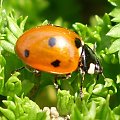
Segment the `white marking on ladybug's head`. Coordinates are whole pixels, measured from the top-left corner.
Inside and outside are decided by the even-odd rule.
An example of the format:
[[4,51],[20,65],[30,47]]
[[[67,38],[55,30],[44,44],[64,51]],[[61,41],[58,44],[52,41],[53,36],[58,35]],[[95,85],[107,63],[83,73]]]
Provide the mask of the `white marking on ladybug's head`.
[[78,48],[79,56],[81,56],[82,51],[84,44],[84,43],[85,42],[81,41],[82,46]]
[[90,64],[88,71],[89,74],[94,74],[95,72],[95,64],[91,63]]
[[79,57],[80,55],[81,57],[82,50],[82,46],[78,48]]
[[82,46],[84,46],[84,42],[82,41],[81,40]]

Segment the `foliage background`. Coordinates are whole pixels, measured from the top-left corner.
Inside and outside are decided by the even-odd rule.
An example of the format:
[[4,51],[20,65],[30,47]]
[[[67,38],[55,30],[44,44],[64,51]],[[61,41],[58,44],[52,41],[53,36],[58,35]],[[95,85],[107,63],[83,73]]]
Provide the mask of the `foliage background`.
[[[119,15],[120,9],[120,2],[115,0],[90,0],[92,1],[86,0],[26,0],[5,0],[1,2],[0,15],[1,13],[0,22],[0,86],[0,95],[1,105],[0,109],[1,113],[1,119],[9,119],[14,120],[18,119],[25,120],[29,119],[33,120],[40,119],[50,119],[48,114],[47,116],[41,109],[46,106],[55,106],[61,116],[71,115],[71,119],[76,120],[74,119],[90,120],[99,119],[120,120],[120,90],[119,86],[120,82],[120,38],[120,19]],[[48,20],[50,23],[62,26],[73,30],[79,34],[83,38],[84,42],[92,47],[95,42],[97,44],[96,53],[100,60],[104,69],[103,73],[105,77],[101,75],[98,81],[96,81],[96,75],[86,75],[85,80],[83,84],[83,90],[84,96],[82,102],[79,96],[79,92],[81,75],[76,72],[72,73],[72,77],[67,80],[64,80],[60,78],[58,80],[58,84],[61,90],[56,90],[54,86],[54,75],[52,74],[42,72],[40,76],[37,76],[31,72],[25,69],[17,72],[11,75],[11,72],[24,65],[15,53],[14,49],[15,43],[19,36],[23,34],[23,32],[32,27],[48,23],[48,22],[44,20]]]
[[[61,19],[63,23],[68,23],[68,25],[70,25],[76,22],[80,22],[85,24],[89,24],[90,18],[92,16],[97,14],[98,15],[103,16],[105,12],[109,13],[112,8],[112,6],[106,1],[108,0],[97,0],[99,1],[94,0],[88,1],[90,0],[57,0],[59,1],[53,0],[25,0],[27,1],[21,0],[16,1],[14,0],[5,0],[3,4],[6,9],[9,10],[14,9],[17,13],[18,16],[22,15],[23,16],[29,16],[27,23],[28,28],[29,27],[37,25],[44,21],[46,19],[50,21],[52,23],[56,21],[56,20],[60,18]],[[58,21],[59,23],[59,20]]]

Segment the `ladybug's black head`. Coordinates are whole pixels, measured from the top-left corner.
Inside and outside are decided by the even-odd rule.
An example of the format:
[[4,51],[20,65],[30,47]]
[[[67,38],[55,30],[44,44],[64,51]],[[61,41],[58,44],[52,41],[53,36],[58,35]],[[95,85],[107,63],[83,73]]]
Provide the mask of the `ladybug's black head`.
[[88,45],[84,44],[84,46],[83,46],[81,55],[82,65],[81,69],[86,73],[91,74],[101,74],[103,71],[101,66],[99,60],[96,55],[93,51]]

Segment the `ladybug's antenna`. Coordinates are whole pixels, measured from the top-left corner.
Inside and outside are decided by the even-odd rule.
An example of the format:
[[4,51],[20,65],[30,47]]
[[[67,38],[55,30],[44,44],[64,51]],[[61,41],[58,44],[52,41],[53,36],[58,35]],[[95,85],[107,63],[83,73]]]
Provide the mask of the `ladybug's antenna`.
[[99,74],[97,74],[96,80],[100,79],[99,78]]

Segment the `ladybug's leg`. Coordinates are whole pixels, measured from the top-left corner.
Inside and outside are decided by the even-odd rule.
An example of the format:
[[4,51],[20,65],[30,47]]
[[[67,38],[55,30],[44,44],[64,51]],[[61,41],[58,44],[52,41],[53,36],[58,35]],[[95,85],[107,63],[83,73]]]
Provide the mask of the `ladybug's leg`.
[[25,69],[26,69],[30,72],[31,72],[36,76],[40,76],[41,75],[41,71],[38,70],[31,67],[27,65],[26,64]]
[[20,71],[26,68],[25,67],[24,65],[23,67],[21,67],[15,70],[16,71]]
[[97,74],[96,79],[97,81],[99,78],[99,74]]
[[55,74],[54,85],[56,89],[60,88],[59,84],[58,83],[58,79],[65,79],[67,77],[63,76],[59,75],[60,74]]
[[71,77],[71,73],[67,73],[69,74],[66,74],[66,79],[69,79]]
[[11,72],[11,75],[15,73],[16,72],[18,72],[26,68],[24,67],[26,66],[22,66],[22,67],[16,69]]
[[18,68],[10,73],[13,74],[15,73],[13,72],[18,72],[24,69],[28,70],[28,71],[33,73],[37,76],[40,76],[41,72],[41,71],[35,69],[30,67],[31,66],[24,65],[26,66],[23,66],[19,68]]
[[81,101],[84,96],[82,89],[83,88],[83,84],[85,73],[82,72],[81,75],[82,73],[82,79],[80,81],[80,93]]
[[55,78],[54,85],[57,90],[59,87],[58,83],[57,82],[58,79],[69,79],[71,77],[71,73],[67,73],[69,74],[64,75],[66,76],[55,74]]
[[55,78],[54,83],[55,88],[58,89],[59,87],[57,83],[58,76],[59,75],[55,74]]

